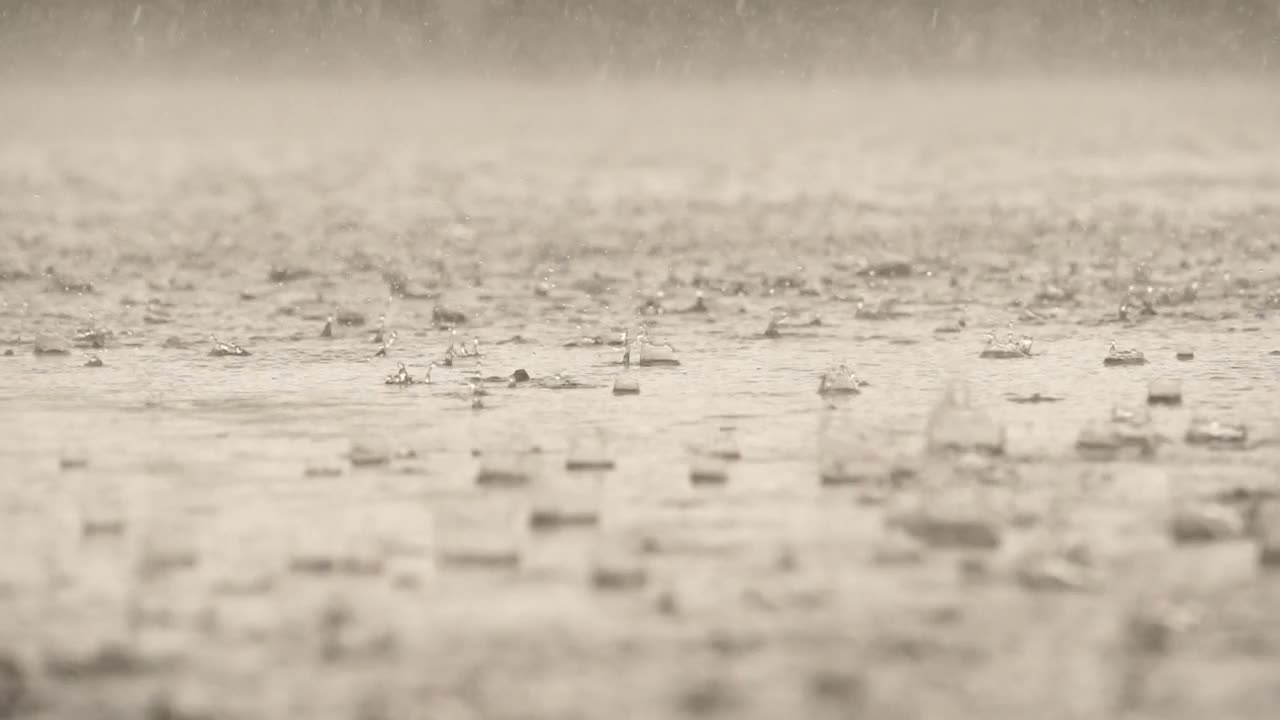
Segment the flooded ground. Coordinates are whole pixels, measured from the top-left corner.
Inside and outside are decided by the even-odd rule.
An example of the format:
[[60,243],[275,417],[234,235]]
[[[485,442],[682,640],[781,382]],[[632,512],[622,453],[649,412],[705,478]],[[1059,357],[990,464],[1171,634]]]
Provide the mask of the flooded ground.
[[[0,717],[284,718],[867,717],[1271,717],[1280,637],[1269,618],[1279,594],[1280,515],[1265,501],[1280,489],[1280,254],[1280,94],[1262,82],[856,84],[842,89],[481,87],[12,89],[0,102],[0,690]],[[671,346],[679,365],[623,365],[622,333]],[[1111,421],[1114,407],[1144,409],[1154,380],[1180,380],[1181,404],[1150,406],[1150,421]],[[819,376],[843,362],[858,376],[858,393],[819,396]],[[986,360],[987,333],[1032,337],[1031,353]],[[966,380],[974,408],[934,412],[950,382]],[[1143,353],[1144,365],[1104,364],[1111,344]],[[980,443],[987,421],[1004,428],[1002,453]],[[250,354],[211,357],[211,335]],[[418,384],[385,385],[401,362]],[[1215,420],[1216,444],[1188,438]],[[638,384],[639,394],[614,394],[619,376]]]

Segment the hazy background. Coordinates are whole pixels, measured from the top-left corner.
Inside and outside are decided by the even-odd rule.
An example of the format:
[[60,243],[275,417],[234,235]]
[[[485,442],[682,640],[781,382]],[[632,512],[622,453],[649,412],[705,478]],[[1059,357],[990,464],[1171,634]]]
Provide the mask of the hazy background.
[[936,71],[1002,71],[1273,72],[1280,61],[1280,0],[892,0],[767,2],[760,0],[148,0],[3,0],[0,4],[0,69],[27,79],[65,74],[82,78],[116,73],[155,78],[192,73],[241,76],[355,73],[407,78],[432,73],[581,77],[727,78],[733,76],[818,79],[849,74]]

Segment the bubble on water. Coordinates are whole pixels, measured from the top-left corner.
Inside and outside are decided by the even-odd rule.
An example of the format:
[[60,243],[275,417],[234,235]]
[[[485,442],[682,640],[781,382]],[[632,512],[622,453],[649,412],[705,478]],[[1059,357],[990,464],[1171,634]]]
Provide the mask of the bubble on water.
[[924,561],[926,549],[923,543],[903,530],[894,528],[887,530],[871,549],[871,560],[878,565],[913,565]]
[[607,540],[599,543],[593,552],[591,576],[592,585],[598,590],[607,591],[625,591],[642,589],[648,582],[648,571],[642,556],[632,544],[619,540]]
[[864,301],[858,301],[854,315],[858,319],[879,321],[896,319],[907,316],[909,314],[898,309],[899,299],[892,297],[887,297],[873,303],[868,303]]
[[386,357],[390,349],[396,342],[398,338],[398,332],[395,330],[391,330],[384,335],[380,331],[379,336],[381,342],[379,349],[374,353],[374,357]]
[[250,356],[249,352],[235,343],[219,341],[214,335],[210,335],[209,340],[213,346],[208,354],[212,357],[225,357],[232,356],[237,357]]
[[[366,324],[366,318],[364,314],[353,309],[347,308],[340,308],[330,316],[338,325],[346,327],[359,327]],[[385,319],[384,315],[379,319]]]
[[474,567],[500,569],[513,569],[519,566],[524,553],[529,525],[527,504],[514,499],[481,496],[433,500],[429,506],[433,516],[434,545],[437,562],[446,567]]
[[674,349],[671,345],[642,342],[638,350],[638,366],[671,366],[680,364]]
[[[396,371],[385,378],[384,384],[388,385],[403,386],[409,386],[414,384],[415,380],[409,373],[405,364],[399,363]],[[430,373],[430,366],[428,366],[428,381]]]
[[565,464],[567,470],[611,470],[616,466],[612,454],[611,443],[607,432],[601,427],[590,427],[574,430],[569,440]]
[[1066,555],[1050,551],[1039,551],[1025,554],[1016,561],[1013,570],[1017,582],[1025,589],[1037,592],[1088,592],[1097,590],[1103,584],[1102,574],[1100,570],[1086,563],[1079,562]]
[[369,436],[351,439],[348,458],[353,466],[361,467],[387,465],[391,459],[392,453],[391,444],[387,438],[380,436]]
[[1115,405],[1106,420],[1091,420],[1083,426],[1077,435],[1075,445],[1077,452],[1087,459],[1112,460],[1123,457],[1148,458],[1156,453],[1161,443],[1161,438],[1152,425],[1150,410],[1145,406],[1130,407]]
[[1003,340],[999,340],[994,332],[989,332],[986,337],[986,344],[979,356],[985,359],[1014,359],[1031,357],[1033,340],[1029,335],[1015,336],[1011,329]]
[[432,310],[432,323],[439,327],[451,327],[467,323],[467,316],[460,311],[439,305],[435,305]]
[[689,473],[690,481],[695,484],[722,484],[728,481],[730,472],[730,463],[726,458],[708,453],[704,451],[695,451],[690,455],[689,464]]
[[13,543],[18,539],[10,535],[7,543],[0,547],[0,603],[23,593],[28,593],[35,589],[43,589],[54,575],[52,564],[44,552],[36,552],[28,545],[17,546]]
[[130,641],[130,634],[116,623],[101,625],[91,620],[62,618],[46,627],[42,641],[44,671],[52,678],[62,681],[112,677],[135,674],[147,669],[136,645]]
[[875,437],[864,416],[843,409],[827,408],[820,417],[818,428],[818,457],[820,482],[825,485],[860,485],[868,488],[889,487],[897,484],[898,465],[887,454],[883,440]]
[[647,327],[642,324],[637,333],[633,338],[624,332],[623,337],[625,348],[623,358],[623,365],[652,366],[674,366],[680,364],[673,346],[669,344],[652,341],[648,336]]
[[220,518],[218,523],[204,538],[202,573],[211,592],[220,595],[260,595],[269,592],[275,585],[279,575],[287,563],[285,553],[290,544],[288,536],[275,518],[262,518],[246,513],[236,518]]
[[1126,322],[1132,322],[1144,318],[1148,318],[1157,315],[1155,307],[1156,296],[1153,288],[1142,283],[1128,286],[1125,296],[1122,300],[1117,313],[1120,320]]
[[196,567],[201,555],[203,540],[198,528],[193,528],[192,519],[181,507],[171,505],[162,507],[155,511],[143,522],[138,543],[136,563],[140,578],[147,580]]
[[75,498],[83,535],[87,537],[123,535],[130,523],[130,510],[128,500],[123,489],[116,483],[104,480],[86,479],[75,489]]
[[723,426],[689,449],[689,468],[690,480],[695,484],[717,484],[728,482],[731,463],[738,460],[742,457],[734,428],[730,426]]
[[640,392],[640,384],[638,379],[628,374],[623,374],[615,378],[612,390],[612,394],[617,395],[638,395]]
[[296,573],[315,574],[377,575],[382,571],[384,556],[366,511],[359,507],[342,506],[335,508],[306,506],[291,516],[289,539],[289,569]]
[[580,477],[572,477],[558,482],[538,484],[530,500],[529,521],[534,530],[551,530],[567,528],[595,527],[600,523],[601,504],[599,484],[595,482],[584,482]]
[[455,361],[461,359],[478,359],[482,357],[479,338],[473,338],[469,343],[461,341],[458,336],[456,329],[452,329],[450,335],[451,341],[445,352],[445,357],[449,359],[451,364]]
[[1214,447],[1243,447],[1248,439],[1248,428],[1242,423],[1228,422],[1198,416],[1192,418],[1184,438],[1188,444],[1203,445]]
[[472,410],[480,410],[486,408],[484,398],[487,394],[482,380],[475,382],[469,384],[469,390],[470,406]]
[[977,496],[968,492],[951,492],[919,499],[891,512],[886,519],[886,527],[903,532],[929,546],[944,548],[992,549],[1001,545],[1003,533],[996,513]]
[[1141,428],[1148,426],[1151,422],[1151,414],[1148,408],[1140,406],[1133,406],[1113,405],[1110,415],[1111,422],[1119,423],[1133,427]]
[[63,470],[71,470],[84,469],[89,465],[90,455],[87,447],[82,442],[71,440],[64,443],[59,453],[59,467]]
[[1152,405],[1178,405],[1182,403],[1183,396],[1181,380],[1174,378],[1159,378],[1151,381],[1148,385],[1147,402]]
[[986,412],[972,404],[970,385],[965,381],[951,381],[945,390],[942,398],[932,411],[926,427],[926,446],[929,453],[970,452],[992,455],[1003,454],[1005,444],[1005,429]]
[[1265,566],[1272,567],[1280,566],[1280,501],[1273,499],[1262,502],[1254,513],[1252,521],[1252,530],[1260,546],[1260,563]]
[[[151,720],[187,718],[218,717],[224,710],[219,700],[217,690],[192,678],[185,678],[170,683],[152,692],[145,705],[143,716]],[[143,5],[137,5],[139,12]]]
[[33,343],[33,352],[37,355],[66,355],[70,353],[70,343],[64,338],[59,335],[48,333],[43,333],[36,336]]
[[1118,348],[1115,342],[1111,342],[1109,346],[1108,352],[1104,359],[1103,364],[1107,366],[1124,366],[1145,365],[1147,361],[1143,353],[1135,349]]
[[860,393],[861,384],[851,367],[846,363],[842,363],[826,370],[820,377],[818,392],[821,395],[851,395]]
[[563,390],[584,389],[594,387],[593,385],[576,380],[564,373],[557,373],[552,376],[538,379],[535,384],[539,387],[556,390]]
[[704,453],[710,456],[732,461],[740,460],[742,455],[737,436],[737,429],[733,426],[721,426],[710,434],[708,438],[701,446]]
[[1051,403],[1061,402],[1064,398],[1037,391],[1027,394],[1007,393],[1006,396],[1010,402],[1021,404],[1028,404]]
[[543,456],[540,450],[523,429],[513,427],[494,433],[487,433],[473,452],[478,461],[475,479],[477,484],[488,486],[523,486],[538,479],[541,473]]
[[695,299],[692,305],[677,312],[692,314],[704,314],[709,312],[709,309],[705,303],[705,299],[702,291],[698,290],[695,295]]
[[1241,537],[1245,532],[1244,518],[1237,510],[1220,505],[1201,503],[1183,505],[1174,512],[1170,520],[1169,532],[1175,542],[1181,544],[1193,544],[1222,541]]

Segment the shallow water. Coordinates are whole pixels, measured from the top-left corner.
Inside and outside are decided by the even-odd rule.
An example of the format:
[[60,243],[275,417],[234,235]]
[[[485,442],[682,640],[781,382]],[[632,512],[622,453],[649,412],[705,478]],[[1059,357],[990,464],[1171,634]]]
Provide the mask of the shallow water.
[[[1239,486],[1276,488],[1280,283],[1280,95],[1258,85],[1165,83],[686,90],[407,88],[117,92],[15,90],[0,102],[12,126],[0,146],[0,353],[0,496],[5,534],[0,635],[25,670],[23,699],[0,714],[70,716],[96,705],[126,717],[164,693],[184,710],[267,717],[593,717],[623,711],[646,716],[960,716],[1262,716],[1276,645],[1255,617],[1280,588],[1239,543],[1174,549],[1162,525],[1172,503]],[[997,552],[924,549],[918,564],[876,560],[894,507],[958,491],[1022,510],[997,514],[1006,539]],[[978,481],[920,458],[928,415],[950,379],[967,378],[976,401],[1008,428],[1007,459],[987,462]],[[1101,587],[1087,593],[1032,593],[998,571],[978,581],[956,566],[977,555],[998,568],[1037,536],[1082,532],[1105,558]],[[1173,440],[1152,461],[1086,462],[1074,453],[1075,432],[1116,405],[1142,405],[1151,378],[1182,378],[1184,405],[1152,410],[1154,426]],[[856,455],[920,466],[917,479],[895,489],[821,486],[818,428],[834,412]],[[1133,607],[1154,598],[1185,603],[1205,617],[1170,653],[1148,656],[1125,645]],[[431,321],[436,305],[466,312],[458,339],[481,338],[485,356],[434,369],[431,385],[384,386],[399,361],[419,378],[453,339]],[[650,335],[676,347],[680,366],[623,369],[617,346],[564,347],[585,334],[612,339],[644,322]],[[87,326],[91,319],[115,334],[91,369],[82,354],[33,356],[33,337]],[[721,485],[690,484],[691,447],[709,442],[731,425],[742,453]],[[1247,423],[1257,448],[1211,451],[1181,442],[1192,414]],[[1198,299],[1127,322],[1116,311],[1134,280],[1173,291],[1198,280]],[[474,478],[487,453],[536,444],[523,487],[478,487]],[[590,426],[609,430],[615,470],[566,472],[568,440]],[[483,409],[472,410],[468,374],[505,376],[522,367],[537,381],[564,372],[585,388],[489,385]],[[821,371],[846,360],[868,385],[830,411],[816,391]],[[1033,358],[979,360],[987,331],[1033,335]],[[595,511],[599,522],[549,531],[529,526],[530,508]],[[354,440],[400,454],[383,466],[352,467],[345,456]],[[383,270],[397,271],[436,299],[390,298]],[[1146,366],[1103,367],[1110,341],[1145,352]],[[334,307],[359,310],[367,324],[318,336]],[[400,336],[383,359],[369,339],[381,313]],[[54,290],[45,268],[93,282],[91,294]],[[250,357],[208,357],[210,333],[248,348]],[[612,380],[624,370],[640,379],[639,396],[612,396]],[[859,274],[886,259],[910,263],[907,277]],[[1073,300],[1035,300],[1047,282],[1072,284]],[[865,310],[893,298],[901,316],[868,320]],[[305,268],[310,276],[274,283],[271,267]],[[762,336],[771,314],[789,312],[780,338]],[[1061,402],[1018,405],[1006,397],[1039,392]],[[128,661],[86,661],[114,642]],[[1244,631],[1261,638],[1244,650],[1220,639]],[[702,292],[708,313],[682,313]]]

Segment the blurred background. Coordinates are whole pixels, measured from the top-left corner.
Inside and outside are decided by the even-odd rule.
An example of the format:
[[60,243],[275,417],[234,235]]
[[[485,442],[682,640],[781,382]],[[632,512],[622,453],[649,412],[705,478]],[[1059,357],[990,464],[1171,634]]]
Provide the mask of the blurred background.
[[794,0],[785,3],[762,0],[207,0],[2,0],[0,9],[0,72],[31,79],[41,75],[87,77],[116,73],[153,78],[191,74],[247,76],[354,73],[382,77],[411,77],[438,74],[551,77],[724,79],[739,76],[800,80],[847,75],[934,72],[1224,72],[1271,73],[1280,65],[1280,0]]

